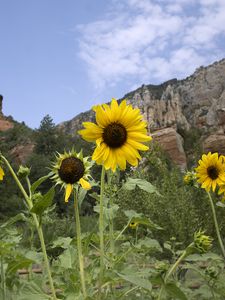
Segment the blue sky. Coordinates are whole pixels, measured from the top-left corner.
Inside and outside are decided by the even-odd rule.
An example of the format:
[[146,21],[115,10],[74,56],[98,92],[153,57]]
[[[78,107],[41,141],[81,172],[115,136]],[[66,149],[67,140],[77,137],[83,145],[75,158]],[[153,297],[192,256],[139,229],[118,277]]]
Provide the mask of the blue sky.
[[95,104],[109,101],[112,97],[119,98],[143,84],[159,84],[174,77],[181,79],[192,74],[197,67],[225,58],[225,0],[79,0],[0,0],[0,93],[4,96],[3,109],[4,115],[11,115],[18,121],[24,121],[30,128],[38,128],[41,120],[46,114],[50,115],[56,124],[70,119],[81,112],[89,109]]

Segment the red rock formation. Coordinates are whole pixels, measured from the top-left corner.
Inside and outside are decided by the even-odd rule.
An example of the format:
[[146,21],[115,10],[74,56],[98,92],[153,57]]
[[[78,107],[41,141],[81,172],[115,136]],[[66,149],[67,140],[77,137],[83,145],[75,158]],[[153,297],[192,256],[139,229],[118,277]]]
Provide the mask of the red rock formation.
[[34,148],[34,144],[32,143],[28,143],[24,145],[18,145],[12,149],[10,153],[12,156],[14,160],[17,164],[25,164],[28,158],[32,153]]
[[174,162],[176,164],[182,169],[184,170],[186,167],[186,156],[183,148],[183,144],[182,137],[177,133],[175,129],[171,128],[163,128],[165,129],[158,130],[152,133],[153,141],[156,141],[162,148],[162,149],[166,151],[170,157]]

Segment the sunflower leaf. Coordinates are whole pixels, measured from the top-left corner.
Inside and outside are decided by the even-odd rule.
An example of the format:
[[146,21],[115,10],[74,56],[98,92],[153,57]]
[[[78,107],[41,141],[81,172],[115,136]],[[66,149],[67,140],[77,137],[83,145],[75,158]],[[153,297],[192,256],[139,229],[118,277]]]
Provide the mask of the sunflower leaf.
[[31,212],[36,214],[38,215],[42,215],[45,210],[50,206],[51,206],[53,199],[55,195],[55,191],[53,186],[48,192],[35,203],[31,210]]
[[125,274],[117,273],[118,276],[124,280],[129,282],[136,286],[142,287],[143,288],[149,291],[153,290],[152,289],[152,286],[149,280],[145,279],[141,277],[136,274]]
[[168,283],[165,285],[165,289],[167,293],[168,294],[172,297],[176,299],[184,300],[188,300],[187,298],[183,292],[176,284],[171,282],[172,283]]
[[47,175],[40,178],[31,185],[31,192],[34,193],[35,191],[39,186],[40,185],[46,180],[50,177],[50,174]]
[[155,193],[159,196],[161,196],[159,192],[157,190],[155,186],[154,186],[149,182],[143,179],[135,178],[137,179],[131,178],[129,177],[126,182],[123,186],[123,189],[129,190],[129,191],[133,190],[137,187],[138,187],[143,190],[149,193]]

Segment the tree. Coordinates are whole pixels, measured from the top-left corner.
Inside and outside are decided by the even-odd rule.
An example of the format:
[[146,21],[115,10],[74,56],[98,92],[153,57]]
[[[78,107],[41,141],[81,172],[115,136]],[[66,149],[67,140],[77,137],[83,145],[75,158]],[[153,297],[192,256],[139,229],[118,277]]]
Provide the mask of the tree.
[[38,155],[39,154],[50,156],[56,151],[57,143],[57,130],[52,118],[48,115],[46,115],[42,120],[40,124],[40,126],[36,132],[36,142],[35,151]]

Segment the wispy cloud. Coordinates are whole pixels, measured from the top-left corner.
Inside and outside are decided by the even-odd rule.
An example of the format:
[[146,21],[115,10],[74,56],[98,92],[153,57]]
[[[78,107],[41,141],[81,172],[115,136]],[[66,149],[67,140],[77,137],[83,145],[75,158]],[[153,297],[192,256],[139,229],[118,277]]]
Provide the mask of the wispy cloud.
[[221,58],[224,54],[225,47],[221,40],[225,42],[225,28],[224,24],[225,16],[225,0],[125,0],[121,1],[117,0],[111,0],[111,6],[107,14],[98,21],[79,26],[79,30],[81,34],[80,41],[80,58],[86,63],[89,76],[96,88],[103,88],[124,81],[134,84],[137,82],[150,82],[167,80],[173,77],[183,77],[188,75],[193,72],[196,67],[213,62],[213,61]]

